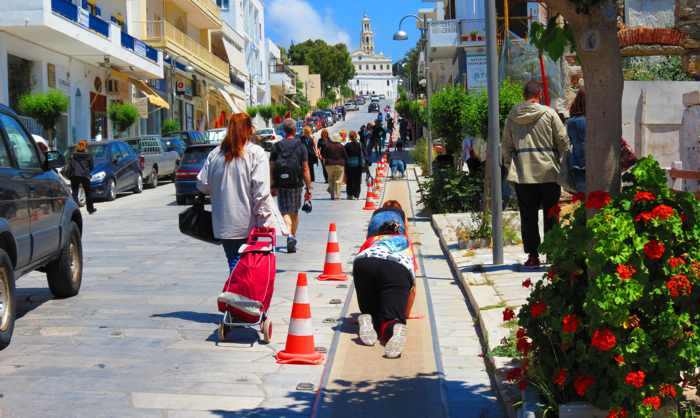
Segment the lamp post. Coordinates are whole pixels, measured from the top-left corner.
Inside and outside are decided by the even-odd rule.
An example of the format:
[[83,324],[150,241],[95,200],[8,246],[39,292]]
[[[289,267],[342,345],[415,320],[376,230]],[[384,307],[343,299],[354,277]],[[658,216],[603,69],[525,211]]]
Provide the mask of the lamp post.
[[433,150],[431,104],[430,105],[431,91],[431,82],[429,62],[428,21],[426,17],[421,17],[414,15],[406,15],[400,20],[398,30],[393,36],[394,41],[404,41],[408,40],[408,34],[402,29],[402,25],[405,20],[412,17],[421,23],[421,41],[424,52],[424,60],[426,87],[426,103],[428,147],[428,162],[427,166],[428,170],[427,175],[431,177],[432,173]]

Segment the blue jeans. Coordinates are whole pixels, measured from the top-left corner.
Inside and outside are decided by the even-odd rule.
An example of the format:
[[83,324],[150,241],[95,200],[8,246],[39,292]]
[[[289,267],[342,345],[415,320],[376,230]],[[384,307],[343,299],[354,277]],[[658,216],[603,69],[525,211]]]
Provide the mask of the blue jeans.
[[391,173],[392,177],[394,177],[397,170],[403,178],[404,174],[405,176],[405,167],[406,169],[405,162],[402,160],[391,160]]
[[581,192],[586,193],[586,174],[585,170],[574,168],[570,168],[576,192]]
[[231,273],[240,259],[240,255],[238,252],[241,246],[246,243],[247,239],[225,239],[221,240],[228,261],[228,265]]

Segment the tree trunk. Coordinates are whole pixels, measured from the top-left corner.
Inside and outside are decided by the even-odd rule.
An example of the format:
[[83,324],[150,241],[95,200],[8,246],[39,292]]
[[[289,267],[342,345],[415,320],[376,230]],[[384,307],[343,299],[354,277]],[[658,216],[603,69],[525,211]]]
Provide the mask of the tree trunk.
[[546,0],[552,11],[561,13],[571,25],[575,35],[577,54],[581,62],[586,94],[586,116],[587,124],[586,147],[586,179],[587,191],[607,191],[614,194],[619,192],[621,183],[619,158],[622,133],[621,118],[622,95],[624,86],[622,71],[622,60],[617,35],[617,16],[615,3],[609,0],[592,7],[589,14],[577,14],[571,0]]

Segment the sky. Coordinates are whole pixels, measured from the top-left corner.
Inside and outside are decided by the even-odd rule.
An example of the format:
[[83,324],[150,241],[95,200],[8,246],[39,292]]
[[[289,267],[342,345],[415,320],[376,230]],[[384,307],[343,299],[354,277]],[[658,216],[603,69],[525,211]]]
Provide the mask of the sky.
[[359,48],[362,16],[365,12],[369,15],[375,35],[375,52],[382,52],[396,61],[402,58],[408,50],[414,46],[419,36],[414,19],[407,19],[402,27],[409,33],[409,40],[400,42],[392,40],[392,36],[397,29],[400,18],[408,14],[415,14],[419,8],[426,8],[432,5],[418,0],[266,0],[265,5],[267,35],[277,44],[286,48],[292,42],[299,43],[309,39],[322,39],[330,43],[341,42],[347,44],[351,52]]

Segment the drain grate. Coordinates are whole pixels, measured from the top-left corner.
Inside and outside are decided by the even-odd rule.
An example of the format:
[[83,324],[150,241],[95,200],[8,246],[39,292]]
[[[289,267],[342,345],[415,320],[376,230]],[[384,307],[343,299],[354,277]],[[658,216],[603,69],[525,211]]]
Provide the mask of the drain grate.
[[296,389],[298,391],[313,391],[315,386],[314,385],[313,383],[304,382],[297,384]]

